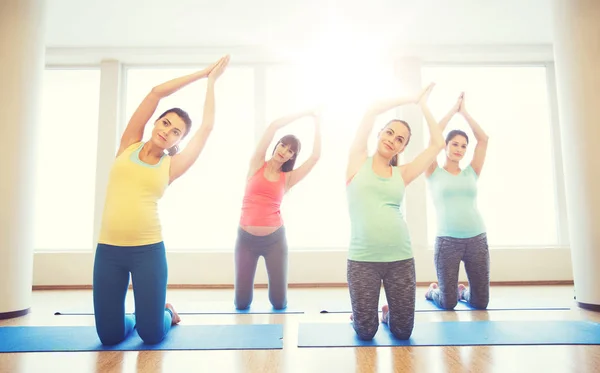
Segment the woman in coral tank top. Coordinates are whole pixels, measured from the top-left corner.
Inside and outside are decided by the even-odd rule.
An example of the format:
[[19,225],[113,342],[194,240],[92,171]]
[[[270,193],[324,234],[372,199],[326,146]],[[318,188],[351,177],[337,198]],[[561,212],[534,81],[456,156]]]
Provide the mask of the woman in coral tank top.
[[[321,150],[320,117],[317,111],[308,111],[276,119],[265,131],[250,161],[246,187],[235,249],[235,308],[242,310],[250,307],[253,297],[254,278],[259,257],[264,256],[269,282],[269,300],[275,309],[284,309],[287,304],[287,256],[288,250],[284,224],[280,211],[281,202],[286,192],[308,175],[319,159]],[[293,135],[283,136],[276,144],[269,160],[265,161],[266,152],[277,131],[294,121],[309,116],[313,117],[315,121],[315,135],[312,155],[300,167],[293,169],[301,147],[300,141]]]

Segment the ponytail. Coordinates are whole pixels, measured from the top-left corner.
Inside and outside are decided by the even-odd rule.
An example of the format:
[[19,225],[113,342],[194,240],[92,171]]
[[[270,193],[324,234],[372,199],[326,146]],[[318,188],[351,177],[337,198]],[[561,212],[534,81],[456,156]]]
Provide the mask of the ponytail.
[[179,149],[177,145],[174,145],[174,146],[168,149],[168,154],[169,156],[173,156],[177,154],[179,150]]
[[389,165],[392,166],[398,166],[398,154],[397,154],[393,156],[390,161]]

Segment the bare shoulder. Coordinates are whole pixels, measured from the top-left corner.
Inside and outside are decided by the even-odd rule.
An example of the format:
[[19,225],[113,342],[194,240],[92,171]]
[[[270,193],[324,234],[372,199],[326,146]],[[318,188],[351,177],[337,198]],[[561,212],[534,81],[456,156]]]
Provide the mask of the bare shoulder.
[[134,141],[136,142],[128,143],[122,143],[117,152],[116,157],[120,156],[120,155],[126,151],[131,151],[129,150],[135,149],[141,145],[143,145],[143,141]]
[[249,169],[248,167],[248,172],[246,176],[247,181],[248,180],[258,173],[258,171],[261,170],[266,162],[264,160],[263,162],[259,164],[258,162],[254,163],[251,163]]
[[354,152],[349,155],[346,173],[346,179],[347,181],[353,178],[360,169],[368,157],[367,156],[366,152]]

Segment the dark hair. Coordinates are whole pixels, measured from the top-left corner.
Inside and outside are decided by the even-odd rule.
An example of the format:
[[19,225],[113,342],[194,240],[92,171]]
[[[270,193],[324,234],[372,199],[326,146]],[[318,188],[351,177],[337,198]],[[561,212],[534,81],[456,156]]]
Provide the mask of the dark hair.
[[[174,113],[178,116],[185,122],[186,130],[182,137],[185,138],[189,133],[191,129],[192,122],[190,117],[187,112],[179,108],[171,108],[161,114],[157,120],[161,119],[170,113]],[[167,150],[169,155],[173,156],[178,153],[179,147],[176,145]]]
[[301,144],[298,138],[293,135],[286,135],[281,138],[277,143],[273,149],[272,156],[275,152],[277,146],[281,143],[290,147],[294,154],[290,159],[283,164],[281,168],[282,172],[288,172],[293,170],[297,156],[301,149]]
[[447,134],[445,142],[446,142],[446,145],[454,138],[457,136],[463,136],[466,140],[467,144],[469,143],[469,139],[467,135],[464,131],[460,130],[452,130]]
[[[409,136],[407,140],[406,139],[405,148],[409,143],[410,139],[412,135],[411,128],[409,124],[406,121],[398,119],[394,119],[390,121],[383,128],[387,128],[391,123],[396,122],[402,123],[408,130],[409,134]],[[398,166],[398,153],[391,158],[389,165],[393,166]]]

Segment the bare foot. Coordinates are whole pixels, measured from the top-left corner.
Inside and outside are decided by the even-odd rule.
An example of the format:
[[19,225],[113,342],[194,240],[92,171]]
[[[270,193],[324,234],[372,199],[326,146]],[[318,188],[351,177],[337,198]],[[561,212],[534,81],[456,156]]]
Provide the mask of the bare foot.
[[389,309],[388,305],[384,305],[383,307],[382,305],[382,315],[381,319],[382,323],[386,323],[387,325],[389,313]]
[[431,294],[433,290],[438,288],[438,287],[437,283],[431,283],[426,293],[425,294],[425,298],[429,300],[432,300],[432,296]]
[[168,303],[165,306],[165,308],[169,309],[172,313],[172,325],[174,325],[178,324],[181,320],[180,316],[178,314],[175,310],[172,304]]
[[466,286],[463,284],[459,284],[458,287],[458,300],[464,300],[464,293],[466,290]]

